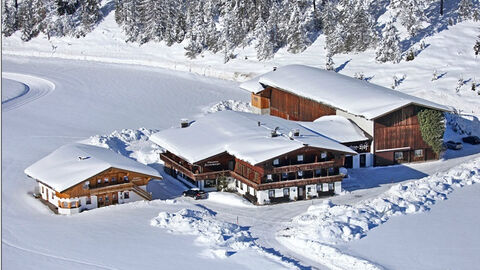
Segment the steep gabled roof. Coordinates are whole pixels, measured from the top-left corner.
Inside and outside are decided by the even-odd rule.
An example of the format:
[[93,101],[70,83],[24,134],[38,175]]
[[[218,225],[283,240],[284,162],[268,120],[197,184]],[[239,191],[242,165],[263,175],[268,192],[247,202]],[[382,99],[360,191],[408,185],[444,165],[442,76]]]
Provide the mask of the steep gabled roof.
[[[204,116],[196,121],[186,128],[172,128],[161,131],[151,136],[151,140],[167,150],[191,163],[197,162],[221,153],[226,152],[253,165],[307,146],[351,154],[357,154],[353,150],[333,140],[305,128],[299,123],[272,116],[230,111],[223,111]],[[292,140],[288,137],[289,132],[295,129],[300,129],[300,135]],[[271,132],[277,127],[281,135],[276,137],[270,137]]]
[[24,170],[27,175],[48,185],[58,192],[61,192],[89,178],[110,168],[115,168],[139,173],[155,177],[161,178],[158,172],[154,169],[131,159],[116,153],[109,149],[101,147],[79,143],[73,143],[62,146],[30,166]]
[[407,94],[333,72],[317,68],[301,65],[288,65],[259,76],[249,81],[242,83],[240,87],[255,93],[261,92],[263,89],[262,85],[274,87],[318,102],[349,113],[354,115],[361,116],[367,119],[374,119],[393,111],[408,105],[413,104],[442,111],[452,111],[449,107]]

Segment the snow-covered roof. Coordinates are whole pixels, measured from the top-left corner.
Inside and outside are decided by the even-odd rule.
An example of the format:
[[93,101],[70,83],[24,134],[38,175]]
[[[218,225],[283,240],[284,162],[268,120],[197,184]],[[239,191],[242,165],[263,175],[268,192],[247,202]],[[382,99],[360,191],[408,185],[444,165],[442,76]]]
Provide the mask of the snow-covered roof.
[[329,138],[341,143],[356,142],[363,141],[371,139],[365,135],[365,132],[361,129],[354,123],[350,120],[342,116],[336,115],[327,115],[329,116],[324,116],[317,119],[313,122],[299,122],[302,126]]
[[24,172],[31,177],[40,181],[48,185],[59,192],[63,191],[109,168],[115,168],[139,173],[155,177],[161,178],[158,172],[154,169],[131,159],[114,152],[110,149],[97,146],[79,143],[73,143],[62,146],[43,158],[26,168]]
[[[226,152],[252,164],[258,163],[301,148],[306,145],[319,148],[353,154],[357,153],[345,146],[305,128],[299,123],[272,116],[230,111],[223,111],[207,115],[199,119],[186,128],[172,128],[161,131],[151,136],[151,140],[167,150],[191,163],[197,162],[221,153]],[[300,129],[300,136],[294,137],[294,141],[289,139],[288,134],[295,129]],[[271,132],[278,126],[279,137],[270,137]],[[257,126],[259,121],[261,125]]]
[[264,89],[261,84],[270,86],[281,89],[299,96],[305,97],[347,112],[354,115],[361,116],[367,119],[373,119],[410,104],[414,104],[443,111],[452,111],[449,107],[377,85],[330,71],[303,65],[287,65],[243,83],[239,87],[257,93]]

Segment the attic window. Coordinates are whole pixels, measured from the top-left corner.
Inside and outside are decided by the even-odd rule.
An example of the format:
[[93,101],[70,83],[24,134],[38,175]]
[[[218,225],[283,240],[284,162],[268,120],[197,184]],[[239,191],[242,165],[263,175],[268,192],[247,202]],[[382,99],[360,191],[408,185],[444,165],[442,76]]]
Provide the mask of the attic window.
[[85,156],[78,156],[78,159],[81,160],[79,161],[88,159],[91,157]]

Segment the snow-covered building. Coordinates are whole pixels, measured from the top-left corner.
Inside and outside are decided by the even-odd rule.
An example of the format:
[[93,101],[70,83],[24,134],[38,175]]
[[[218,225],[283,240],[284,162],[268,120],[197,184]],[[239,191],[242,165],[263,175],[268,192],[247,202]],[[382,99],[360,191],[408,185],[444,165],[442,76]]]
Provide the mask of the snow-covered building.
[[315,131],[324,127],[322,122],[312,123],[307,128],[301,123],[270,116],[230,111],[222,111],[204,116],[187,126],[167,129],[154,134],[149,138],[165,150],[160,156],[164,163],[165,171],[176,177],[182,177],[204,190],[215,189],[219,177],[225,176],[228,180],[229,186],[237,191],[253,202],[261,204],[283,201],[307,199],[323,195],[338,193],[341,191],[341,182],[344,176],[340,170],[344,163],[345,155],[356,155],[352,149]]
[[[241,84],[242,88],[251,91],[252,105],[256,113],[276,116],[291,120],[302,121],[313,121],[325,115],[338,115],[350,119],[372,138],[371,144],[368,149],[359,155],[360,166],[368,166],[368,160],[372,160],[373,165],[387,165],[405,162],[420,161],[439,158],[422,138],[417,113],[424,109],[432,109],[444,112],[451,111],[448,107],[423,99],[330,71],[302,65],[288,65],[262,75]],[[342,142],[359,152],[366,146],[353,142]],[[345,166],[350,167],[356,167],[355,163],[347,159]]]
[[116,153],[109,149],[92,145],[77,143],[73,143],[62,146],[25,169],[26,174],[37,181],[41,198],[57,207],[59,214],[69,214],[78,213],[85,210],[116,204],[120,204],[140,200],[151,200],[151,194],[146,191],[146,185],[152,179],[161,179],[159,173],[152,168]]

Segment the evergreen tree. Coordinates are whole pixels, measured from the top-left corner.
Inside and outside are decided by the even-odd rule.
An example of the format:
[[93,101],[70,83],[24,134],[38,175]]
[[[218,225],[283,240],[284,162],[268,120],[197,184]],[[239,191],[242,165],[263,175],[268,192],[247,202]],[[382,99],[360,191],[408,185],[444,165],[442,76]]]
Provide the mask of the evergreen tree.
[[91,32],[98,21],[100,20],[101,16],[100,8],[98,0],[84,0],[83,2],[82,0],[81,15],[81,25],[82,27],[81,32],[84,36],[87,33]]
[[382,62],[386,62],[391,61],[397,64],[401,59],[401,55],[400,42],[397,30],[393,23],[393,21],[389,21],[383,30],[382,39],[380,44],[377,48],[376,53],[376,60]]
[[2,31],[3,35],[7,37],[12,35],[16,30],[17,32],[17,11],[15,7],[11,4],[7,3],[10,2],[6,0],[3,2],[2,13]]
[[334,62],[332,58],[332,55],[329,53],[327,53],[326,58],[326,70],[331,71],[335,70],[334,69]]
[[421,134],[424,141],[431,147],[435,153],[439,154],[441,152],[443,143],[443,136],[445,131],[444,116],[442,112],[435,110],[425,109],[418,113],[418,119],[419,121]]
[[287,30],[287,50],[292,53],[299,53],[305,50],[311,43],[308,37],[307,27],[306,29],[307,22],[305,19],[304,14],[305,10],[301,10],[301,2],[294,1],[297,2],[292,4],[293,8],[288,25],[290,26]]
[[333,1],[329,1],[325,3],[325,4],[321,14],[322,28],[323,26],[323,33],[328,36],[334,32],[336,24],[337,25],[339,12],[335,5]]
[[21,38],[24,41],[28,41],[33,38],[37,36],[44,28],[44,20],[46,16],[46,12],[45,7],[42,0],[25,0],[20,4],[18,13],[22,35]]
[[118,14],[123,16],[123,29],[127,37],[127,42],[138,42],[142,43],[145,41],[145,37],[143,34],[143,28],[142,21],[143,15],[142,2],[139,0],[124,0],[122,3],[122,9],[123,14]]
[[458,15],[461,20],[467,20],[472,18],[473,10],[473,5],[471,0],[460,0],[457,11]]
[[475,55],[478,56],[480,53],[480,34],[473,48],[474,50]]
[[399,15],[400,21],[406,28],[411,37],[415,36],[422,26],[422,22],[426,20],[425,19],[424,10],[425,10],[424,1],[420,0],[397,0],[392,3],[394,7],[399,10]]

